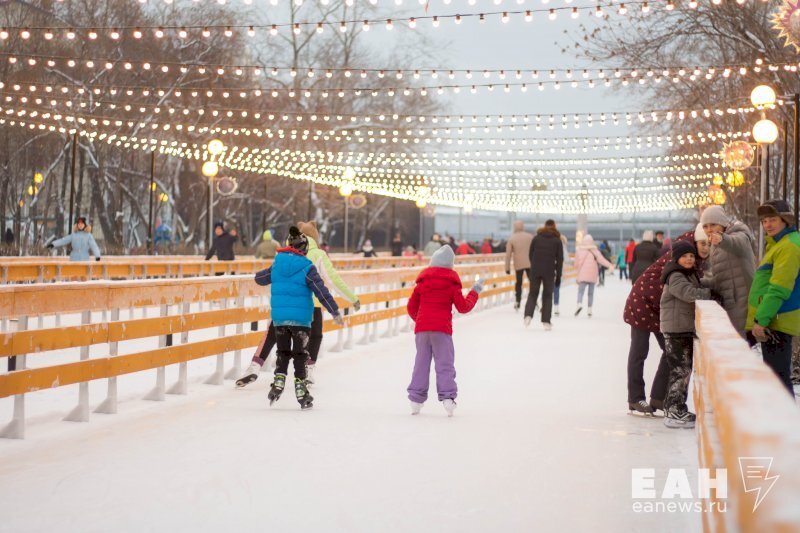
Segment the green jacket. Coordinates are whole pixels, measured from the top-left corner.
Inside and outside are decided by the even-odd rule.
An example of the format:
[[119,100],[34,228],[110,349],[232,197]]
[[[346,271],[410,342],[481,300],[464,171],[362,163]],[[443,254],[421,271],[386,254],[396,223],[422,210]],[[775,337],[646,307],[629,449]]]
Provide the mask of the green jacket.
[[[355,303],[358,299],[357,295],[351,290],[338,274],[328,256],[324,251],[319,248],[317,242],[312,238],[307,236],[308,246],[307,257],[317,269],[326,286],[333,289],[351,303]],[[321,307],[320,303],[315,296],[314,301],[314,307]]]
[[787,228],[774,238],[766,236],[766,252],[757,270],[749,293],[748,304],[747,330],[751,330],[755,322],[762,326],[794,336],[800,335],[800,236],[795,228]]

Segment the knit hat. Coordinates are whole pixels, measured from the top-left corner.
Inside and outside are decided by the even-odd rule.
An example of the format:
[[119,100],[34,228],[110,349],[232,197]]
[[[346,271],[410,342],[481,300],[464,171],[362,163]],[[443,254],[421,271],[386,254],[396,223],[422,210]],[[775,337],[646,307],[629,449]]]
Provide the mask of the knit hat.
[[442,246],[432,255],[430,265],[435,267],[439,267],[452,269],[454,265],[455,254],[450,246]]
[[272,239],[272,235],[270,230],[265,230],[262,235],[263,242],[264,241],[271,241]]
[[673,243],[672,248],[672,260],[676,262],[682,256],[688,253],[691,253],[697,256],[697,251],[694,245],[689,242],[685,240],[681,240]]
[[312,238],[318,243],[320,243],[320,239],[319,232],[316,226],[316,221],[310,221],[308,222],[299,222],[298,225],[299,231],[305,235]]
[[298,228],[292,225],[289,230],[289,236],[286,245],[304,254],[307,252],[308,246],[308,240],[306,235],[302,234]]
[[83,222],[84,226],[88,225],[87,220],[85,216],[80,216],[76,218],[75,226],[76,225]]
[[694,238],[695,242],[706,241],[708,240],[708,237],[705,232],[703,228],[701,223],[698,223],[695,229],[694,234]]
[[757,208],[757,213],[760,218],[771,216],[780,216],[788,226],[793,227],[794,225],[794,218],[791,207],[787,201],[778,199],[774,200],[769,200]]
[[652,230],[644,230],[642,240],[645,241],[653,241],[654,239],[654,234]]
[[714,205],[706,208],[701,215],[700,223],[703,225],[710,224],[717,224],[726,227],[731,224],[731,220],[724,210],[721,206]]
[[223,229],[224,231],[224,223],[221,221],[216,221],[214,224],[214,229],[219,228]]

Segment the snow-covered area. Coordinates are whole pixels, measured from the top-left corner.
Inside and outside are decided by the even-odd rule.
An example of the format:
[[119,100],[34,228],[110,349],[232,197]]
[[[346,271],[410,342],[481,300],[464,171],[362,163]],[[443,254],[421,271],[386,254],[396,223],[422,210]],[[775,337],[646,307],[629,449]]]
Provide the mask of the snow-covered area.
[[[315,409],[302,413],[289,390],[271,409],[266,399],[268,373],[246,389],[236,390],[230,380],[222,387],[202,384],[201,373],[213,371],[213,357],[195,364],[188,396],[168,396],[164,403],[137,399],[155,382],[155,370],[120,380],[120,412],[116,415],[93,414],[89,424],[58,421],[77,401],[76,386],[28,395],[27,440],[0,440],[0,531],[18,533],[32,531],[376,531],[460,532],[473,531],[699,531],[701,516],[696,513],[637,513],[632,510],[631,468],[655,468],[657,477],[670,468],[686,468],[694,485],[697,452],[694,431],[665,429],[660,420],[628,416],[626,406],[626,363],[630,331],[620,317],[629,285],[611,278],[605,288],[597,288],[594,317],[573,317],[575,286],[562,288],[562,317],[555,317],[553,331],[546,333],[536,321],[527,330],[510,304],[461,317],[455,321],[456,361],[460,394],[455,417],[447,418],[434,393],[419,416],[411,416],[406,396],[415,351],[411,332],[339,353],[323,353],[316,374]],[[654,342],[646,368],[648,385],[657,366],[658,349]],[[103,400],[104,382],[92,385],[92,407]],[[0,411],[6,422],[12,399],[2,399]]]

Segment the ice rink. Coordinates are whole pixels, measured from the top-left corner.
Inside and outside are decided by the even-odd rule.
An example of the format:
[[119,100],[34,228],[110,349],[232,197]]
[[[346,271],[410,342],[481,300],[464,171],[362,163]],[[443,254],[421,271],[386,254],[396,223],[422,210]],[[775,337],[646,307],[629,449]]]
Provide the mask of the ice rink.
[[[320,358],[313,411],[301,412],[289,389],[271,409],[266,399],[268,373],[244,390],[236,390],[230,380],[222,387],[191,382],[189,396],[169,396],[164,403],[134,399],[121,403],[119,415],[94,415],[88,424],[62,422],[44,415],[30,422],[26,441],[0,440],[0,531],[17,533],[37,531],[114,532],[170,531],[515,532],[542,531],[699,531],[701,516],[695,513],[635,513],[631,493],[631,468],[686,468],[695,473],[697,449],[694,431],[666,429],[660,419],[645,419],[627,415],[626,374],[629,328],[621,319],[629,284],[613,279],[595,292],[594,317],[574,316],[575,285],[563,287],[560,317],[554,317],[552,332],[544,332],[537,316],[527,329],[509,303],[455,320],[456,365],[460,392],[455,417],[448,419],[433,393],[420,416],[411,416],[406,393],[415,354],[412,332]],[[648,388],[660,354],[654,341],[646,368]]]

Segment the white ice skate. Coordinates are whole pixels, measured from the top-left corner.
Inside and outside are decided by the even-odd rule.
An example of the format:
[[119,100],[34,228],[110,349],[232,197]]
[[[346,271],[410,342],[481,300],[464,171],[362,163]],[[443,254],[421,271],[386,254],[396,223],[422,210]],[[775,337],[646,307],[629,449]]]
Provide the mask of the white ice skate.
[[308,388],[315,383],[315,370],[316,364],[309,364],[306,369],[306,384]]
[[524,326],[527,327],[531,324],[532,318],[527,316],[525,317],[524,318]]
[[546,331],[550,331],[552,330],[552,326],[551,323],[543,323],[544,330]]
[[588,307],[588,317],[592,317],[592,307]]
[[241,378],[236,381],[236,388],[242,388],[253,382],[257,379],[262,367],[256,362],[252,362],[248,367],[243,374]]
[[445,399],[444,401],[443,399],[443,404],[444,408],[447,413],[448,417],[452,417],[454,413],[454,411],[457,406],[456,402],[454,400],[450,399]]
[[411,410],[411,414],[414,415],[418,415],[420,412],[424,404],[412,401],[410,402]]
[[560,306],[556,305],[554,306],[554,310],[553,312],[555,316],[560,316],[559,307]]

